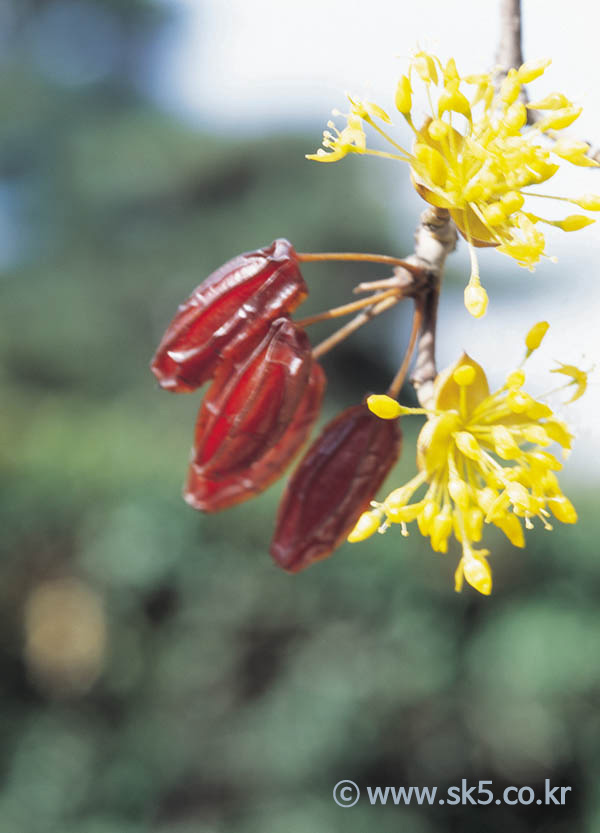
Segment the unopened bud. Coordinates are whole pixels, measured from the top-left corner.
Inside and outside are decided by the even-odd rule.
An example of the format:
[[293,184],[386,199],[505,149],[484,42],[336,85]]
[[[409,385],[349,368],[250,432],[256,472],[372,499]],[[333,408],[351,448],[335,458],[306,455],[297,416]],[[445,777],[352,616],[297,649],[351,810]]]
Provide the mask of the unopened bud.
[[400,113],[406,116],[410,113],[412,104],[412,92],[409,78],[405,75],[403,75],[398,82],[395,99],[395,103],[397,108]]
[[399,417],[403,410],[399,403],[390,396],[384,394],[380,395],[374,394],[367,397],[367,405],[370,411],[382,419],[395,419]]
[[486,291],[481,285],[479,281],[475,281],[471,279],[464,292],[464,300],[465,306],[469,313],[476,318],[480,318],[484,316],[486,312],[488,304],[488,296]]
[[375,533],[379,528],[381,521],[381,514],[380,510],[371,510],[366,512],[362,513],[353,529],[347,537],[347,541],[351,543],[360,542],[366,539]]
[[525,342],[528,352],[531,353],[539,347],[549,328],[549,323],[545,321],[540,321],[533,326],[526,335]]

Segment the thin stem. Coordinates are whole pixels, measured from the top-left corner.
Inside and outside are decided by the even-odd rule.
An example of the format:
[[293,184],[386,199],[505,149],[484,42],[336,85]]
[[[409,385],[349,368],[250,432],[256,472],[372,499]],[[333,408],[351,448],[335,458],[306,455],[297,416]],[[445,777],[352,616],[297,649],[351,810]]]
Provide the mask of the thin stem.
[[470,255],[471,273],[470,280],[475,282],[479,282],[480,280],[478,261],[474,247],[470,241],[468,241],[469,257]]
[[399,286],[397,277],[390,278],[360,283],[353,290],[354,295],[364,292],[370,292],[376,290],[383,290],[390,289],[394,287],[398,290]]
[[423,312],[422,305],[416,303],[413,316],[412,325],[408,346],[401,365],[390,385],[387,392],[390,397],[397,398],[405,379],[414,351],[418,335],[422,325],[423,317]]
[[359,261],[379,263],[403,267],[413,274],[420,275],[423,271],[421,267],[416,266],[404,260],[390,256],[367,253],[356,253],[352,252],[334,253],[329,252],[327,253],[297,253],[297,259],[301,262],[332,261]]
[[313,350],[313,356],[316,360],[332,349],[374,317],[382,313],[396,304],[401,299],[398,296],[394,297],[388,297],[369,307],[360,313],[349,322],[319,344]]
[[377,132],[398,150],[399,150],[405,155],[406,161],[410,161],[413,158],[412,155],[396,142],[379,126],[373,121],[369,119],[368,122]]
[[354,312],[393,295],[399,295],[398,289],[396,288],[381,292],[373,295],[338,307],[333,308],[298,321],[295,323],[300,327],[306,327],[318,322],[335,318]]
[[521,193],[525,196],[536,197],[553,200],[562,201],[568,202],[576,204],[576,202],[570,198],[562,196],[545,194],[539,193],[535,193],[522,190],[521,189]]

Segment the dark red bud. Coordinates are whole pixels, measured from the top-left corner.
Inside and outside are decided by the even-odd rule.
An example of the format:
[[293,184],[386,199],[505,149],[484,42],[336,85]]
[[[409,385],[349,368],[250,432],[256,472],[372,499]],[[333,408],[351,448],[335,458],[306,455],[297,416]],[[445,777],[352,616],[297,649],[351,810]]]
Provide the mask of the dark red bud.
[[184,491],[184,498],[188,504],[196,509],[208,512],[217,512],[231,507],[261,493],[280,477],[304,444],[319,413],[326,382],[324,373],[320,365],[313,363],[308,385],[291,422],[278,442],[259,459],[246,468],[232,476],[218,479],[212,479],[203,474],[202,468],[192,462],[189,469],[187,482]]
[[274,322],[266,336],[245,361],[238,363],[227,360],[219,366],[215,378],[204,399],[196,424],[194,461],[203,475],[212,479],[234,475],[242,471],[265,454],[280,439],[292,420],[307,387],[312,363],[311,345],[305,332],[289,319],[281,318]]
[[229,358],[234,360],[249,352],[266,333],[272,321],[293,311],[307,297],[308,291],[299,269],[296,252],[286,239],[277,239],[269,247],[240,255],[231,260],[207,278],[179,308],[162,339],[151,364],[152,371],[163,388],[176,393],[193,391],[213,376],[220,359]]
[[276,562],[287,571],[296,572],[329,555],[346,539],[362,512],[366,510],[400,454],[402,437],[398,420],[382,420],[370,412],[363,403],[346,410],[326,426],[307,452],[287,485],[279,510],[270,552]]

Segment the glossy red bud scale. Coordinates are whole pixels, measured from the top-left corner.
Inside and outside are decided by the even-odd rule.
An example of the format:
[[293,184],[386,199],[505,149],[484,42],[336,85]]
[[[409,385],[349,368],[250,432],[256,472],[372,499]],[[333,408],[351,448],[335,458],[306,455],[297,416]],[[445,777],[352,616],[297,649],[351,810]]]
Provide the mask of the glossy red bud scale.
[[219,366],[215,378],[204,399],[196,424],[194,461],[203,476],[213,479],[235,475],[261,457],[279,441],[293,418],[307,387],[312,364],[312,352],[310,343],[303,329],[287,318],[280,318],[272,324],[266,336],[245,361],[237,363],[227,359]]
[[288,240],[278,238],[268,247],[240,255],[231,260],[203,281],[180,307],[162,339],[151,364],[152,371],[164,389],[177,393],[193,391],[213,376],[221,360],[237,361],[241,356],[248,354],[265,335],[274,320],[293,311],[307,296],[308,290],[300,272],[296,254]]
[[289,572],[298,572],[311,564],[328,556],[346,539],[362,512],[367,508],[400,455],[402,434],[397,420],[382,420],[370,412],[366,404],[348,408],[326,426],[307,452],[289,481],[280,505],[270,554],[279,565]]
[[291,422],[277,443],[260,458],[233,475],[216,479],[206,475],[201,467],[192,461],[189,469],[187,482],[184,491],[184,498],[188,504],[196,509],[207,512],[217,512],[231,507],[261,493],[280,477],[306,441],[319,413],[326,382],[324,372],[318,364],[313,362],[308,385]]

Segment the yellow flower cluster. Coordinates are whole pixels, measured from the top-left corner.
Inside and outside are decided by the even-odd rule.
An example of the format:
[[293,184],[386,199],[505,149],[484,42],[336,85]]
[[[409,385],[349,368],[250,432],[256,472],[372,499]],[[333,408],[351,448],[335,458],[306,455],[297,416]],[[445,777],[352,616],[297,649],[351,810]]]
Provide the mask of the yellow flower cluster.
[[[418,474],[405,485],[392,491],[382,503],[373,502],[371,510],[363,513],[349,537],[350,542],[362,541],[377,531],[383,532],[392,524],[400,524],[403,534],[408,534],[406,524],[416,520],[421,534],[429,537],[434,551],[445,553],[452,533],[462,545],[462,556],[455,575],[456,590],[461,591],[464,579],[482,594],[491,593],[492,579],[486,550],[473,547],[482,540],[483,523],[493,523],[518,547],[525,546],[523,527],[531,528],[536,517],[549,530],[551,514],[562,523],[576,523],[577,515],[572,503],[562,493],[555,473],[563,464],[546,448],[553,443],[562,446],[565,457],[571,446],[572,435],[564,422],[557,418],[549,405],[533,398],[523,389],[525,374],[521,366],[509,374],[503,387],[491,394],[486,377],[480,365],[464,354],[457,363],[436,378],[434,409],[406,408],[387,395],[375,395],[368,398],[369,408],[381,418],[391,419],[411,413],[427,414],[428,419],[420,433],[417,445]],[[567,374],[576,387],[574,399],[585,391],[588,375],[574,366],[560,365],[558,372]],[[547,322],[539,322],[527,334],[525,360],[540,344],[548,328]],[[413,501],[413,495],[427,485],[421,498]]]
[[[401,160],[409,164],[414,187],[428,203],[448,211],[471,250],[472,275],[464,296],[467,309],[476,317],[483,316],[487,307],[487,294],[481,284],[474,247],[493,246],[531,270],[545,252],[545,239],[537,224],[545,223],[569,232],[580,229],[594,221],[584,214],[571,214],[560,220],[547,220],[525,208],[525,197],[550,196],[524,190],[545,182],[557,172],[561,159],[579,166],[597,166],[587,155],[587,143],[557,137],[558,132],[570,126],[582,111],[561,93],[554,93],[530,104],[523,104],[523,87],[543,74],[550,61],[527,62],[518,69],[511,69],[497,90],[491,73],[460,77],[453,58],[444,65],[436,56],[420,51],[412,59],[408,74],[400,77],[395,98],[396,107],[415,134],[412,152],[406,150],[391,137],[382,125],[392,124],[389,115],[376,104],[350,99],[350,111],[347,115],[334,110],[334,115],[346,117],[346,125],[340,132],[331,120],[324,134],[323,147],[306,158],[323,162],[334,162],[353,152]],[[413,81],[418,77],[425,85],[430,111],[419,129],[413,119]],[[587,211],[600,211],[600,195],[588,194],[578,198],[549,197],[567,202]],[[364,126],[369,125],[394,148],[392,152],[368,148]],[[529,126],[527,109],[545,114]]]

